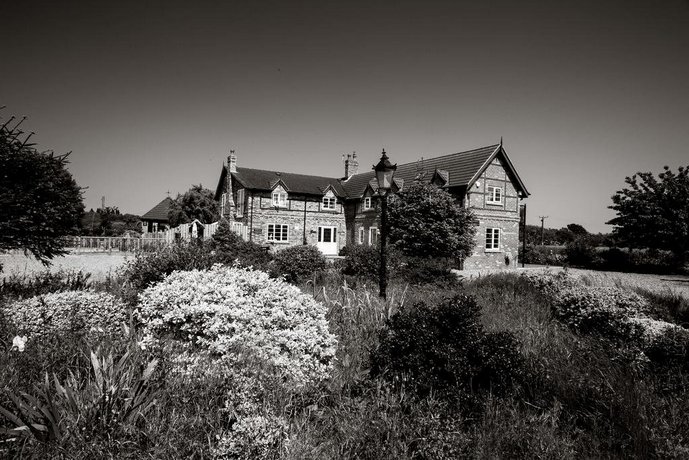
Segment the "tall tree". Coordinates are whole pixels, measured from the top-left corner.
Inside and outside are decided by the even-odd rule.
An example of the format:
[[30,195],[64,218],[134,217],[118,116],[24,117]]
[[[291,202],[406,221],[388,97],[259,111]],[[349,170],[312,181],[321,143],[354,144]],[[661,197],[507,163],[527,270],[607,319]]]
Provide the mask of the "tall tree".
[[470,210],[466,209],[449,193],[431,184],[417,182],[413,183],[391,200],[389,207],[389,240],[406,255],[426,258],[439,257],[460,258],[470,255],[475,243],[474,238],[476,231],[476,219]]
[[620,243],[635,247],[642,247],[669,250],[677,257],[679,263],[686,263],[689,259],[689,167],[679,167],[678,172],[674,173],[667,165],[657,178],[650,172],[640,172],[624,179],[627,186],[611,197],[614,204],[610,206],[618,215],[608,223],[614,225],[613,234]]
[[64,236],[78,234],[79,221],[84,209],[81,190],[67,169],[67,155],[56,155],[52,152],[39,152],[19,128],[18,123],[11,127],[13,117],[0,127],[0,249],[22,249],[47,265],[52,258],[66,253]]
[[168,218],[171,226],[175,227],[183,223],[188,223],[196,219],[203,223],[211,223],[219,220],[219,208],[218,204],[214,199],[214,193],[210,190],[203,188],[201,184],[192,186],[184,195],[178,195],[175,200],[171,203],[168,214]]

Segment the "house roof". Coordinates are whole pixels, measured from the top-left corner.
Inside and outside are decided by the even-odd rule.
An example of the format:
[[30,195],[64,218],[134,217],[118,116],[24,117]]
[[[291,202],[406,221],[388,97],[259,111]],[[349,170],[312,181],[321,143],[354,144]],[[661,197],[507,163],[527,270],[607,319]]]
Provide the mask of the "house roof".
[[[420,176],[429,182],[434,176],[438,176],[445,182],[444,187],[467,187],[474,183],[495,157],[499,158],[518,191],[525,197],[529,194],[500,143],[466,151],[430,158],[424,158],[415,162],[397,165],[394,181],[400,190],[404,183],[411,183]],[[237,172],[232,174],[234,179],[248,189],[267,191],[272,190],[277,183],[281,182],[289,193],[313,195],[323,195],[330,186],[336,195],[343,198],[361,198],[369,185],[375,190],[377,186],[373,170],[351,176],[348,180],[318,176],[237,167]],[[219,199],[227,173],[227,165],[223,167],[214,198]]]
[[[284,186],[287,192],[298,194],[315,195],[324,195],[330,187],[336,195],[341,197],[345,197],[345,192],[340,183],[340,179],[326,177],[249,168],[237,167],[237,172],[232,174],[233,179],[238,181],[241,185],[248,189],[267,191],[271,190],[279,183]],[[216,191],[216,200],[218,198],[227,174],[227,167],[223,166],[220,179]]]
[[[506,169],[518,190],[528,197],[528,193],[501,144],[496,144],[467,151],[430,158],[424,158],[416,162],[398,165],[395,174],[395,180],[402,179],[403,182],[412,183],[420,174],[424,180],[431,180],[437,170],[439,176],[446,180],[445,187],[466,187],[472,184],[483,172],[495,157],[499,157],[504,163]],[[375,174],[372,170],[351,177],[342,183],[348,198],[357,198],[362,196],[369,184],[375,185]]]
[[169,197],[168,196],[141,217],[142,220],[151,220],[168,222],[168,212],[171,204],[173,200]]

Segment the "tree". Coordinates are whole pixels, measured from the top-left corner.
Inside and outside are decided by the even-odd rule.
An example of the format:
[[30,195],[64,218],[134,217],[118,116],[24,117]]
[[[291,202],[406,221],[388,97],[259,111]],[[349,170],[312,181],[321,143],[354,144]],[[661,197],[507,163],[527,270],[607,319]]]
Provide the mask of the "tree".
[[466,258],[473,250],[477,220],[471,211],[465,208],[449,193],[433,185],[417,182],[398,194],[389,204],[389,240],[406,255],[427,258],[439,257],[458,258]]
[[19,139],[24,133],[16,126],[9,128],[13,118],[0,127],[0,250],[22,249],[47,265],[53,257],[66,254],[64,236],[78,234],[79,222],[84,209],[81,189],[67,169],[67,155],[55,155],[52,151],[44,152],[37,151],[32,143],[28,143],[29,134],[23,141]]
[[574,223],[570,223],[572,224],[568,224],[566,228],[576,237],[582,236],[584,235],[588,235],[589,233],[582,225]]
[[178,195],[175,200],[171,203],[168,215],[169,222],[172,227],[191,222],[196,219],[205,224],[214,222],[219,219],[219,209],[218,204],[214,199],[214,193],[200,185],[193,185],[184,195]]
[[673,172],[666,165],[657,178],[650,172],[638,173],[624,179],[628,186],[616,192],[612,198],[613,204],[610,208],[617,212],[617,216],[607,223],[613,225],[613,236],[622,244],[632,247],[644,247],[671,251],[676,257],[678,262],[682,264],[689,260],[689,167],[679,167],[677,174]]

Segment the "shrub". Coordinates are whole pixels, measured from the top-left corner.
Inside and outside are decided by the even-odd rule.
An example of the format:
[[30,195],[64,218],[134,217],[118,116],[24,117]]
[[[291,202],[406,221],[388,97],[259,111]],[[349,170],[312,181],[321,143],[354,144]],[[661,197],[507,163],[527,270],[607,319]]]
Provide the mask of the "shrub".
[[565,254],[566,260],[570,265],[580,267],[591,267],[599,264],[601,258],[596,254],[596,249],[591,241],[588,237],[583,236],[575,239],[572,241],[567,243],[565,247]]
[[231,360],[247,352],[274,365],[298,384],[325,378],[330,371],[335,350],[335,339],[328,330],[324,307],[309,296],[302,294],[299,289],[280,280],[272,279],[264,272],[236,267],[215,266],[209,271],[175,272],[160,283],[145,290],[139,297],[138,316],[149,339],[169,335],[190,344],[200,346]]
[[536,246],[527,246],[526,251],[522,256],[524,263],[543,265],[561,266],[565,261],[565,257],[562,247]]
[[380,265],[380,249],[375,246],[363,245],[350,245],[343,247],[339,254],[345,257],[337,263],[343,274],[353,276],[359,276],[369,278],[373,278],[378,276]]
[[210,245],[201,241],[181,242],[154,252],[146,253],[142,252],[137,254],[135,259],[127,264],[123,273],[125,278],[138,293],[147,287],[160,281],[166,276],[177,270],[209,269],[213,264],[214,260]]
[[380,346],[372,355],[372,372],[398,384],[403,383],[415,389],[418,394],[425,395],[432,391],[448,394],[461,388],[467,392],[474,390],[491,390],[501,395],[521,379],[524,362],[518,350],[518,344],[511,334],[504,332],[486,335],[480,322],[480,309],[472,296],[458,295],[432,307],[421,301],[407,311],[397,312],[387,323],[387,327],[380,332]]
[[36,340],[50,333],[60,333],[70,331],[87,333],[93,331],[108,333],[119,332],[123,323],[128,323],[129,315],[126,306],[118,299],[112,295],[104,292],[76,291],[66,291],[39,296],[10,304],[5,310],[5,316],[14,326],[19,334],[26,334],[30,341]]
[[286,281],[297,284],[302,282],[312,277],[316,272],[325,268],[326,264],[326,260],[323,254],[314,245],[303,245],[299,246],[292,246],[277,252],[274,259],[275,265],[273,269],[278,276],[284,276]]
[[212,238],[210,244],[215,251],[215,261],[229,265],[238,264],[244,267],[251,267],[263,270],[267,268],[272,259],[272,255],[263,247],[256,243],[249,241],[244,241],[238,234],[231,230],[230,224],[226,219],[222,219],[219,224],[217,229]]
[[594,333],[606,338],[634,344],[643,332],[643,327],[629,320],[632,317],[638,316],[649,308],[647,304],[639,295],[618,288],[604,287],[578,286],[560,292],[553,307],[555,317],[579,333]]

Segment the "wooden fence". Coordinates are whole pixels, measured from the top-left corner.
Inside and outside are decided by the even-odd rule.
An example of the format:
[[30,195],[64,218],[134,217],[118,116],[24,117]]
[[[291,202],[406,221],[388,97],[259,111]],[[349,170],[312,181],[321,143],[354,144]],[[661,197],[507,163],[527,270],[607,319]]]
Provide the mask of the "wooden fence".
[[[189,241],[194,238],[210,239],[217,230],[218,222],[207,224],[197,223],[194,231],[194,223],[181,225],[165,231],[145,234],[141,237],[128,237],[79,236],[71,238],[66,247],[75,252],[108,252],[117,251],[122,252],[153,251],[170,245],[177,241]],[[232,230],[246,240],[247,236],[247,226],[234,222],[232,226]]]

